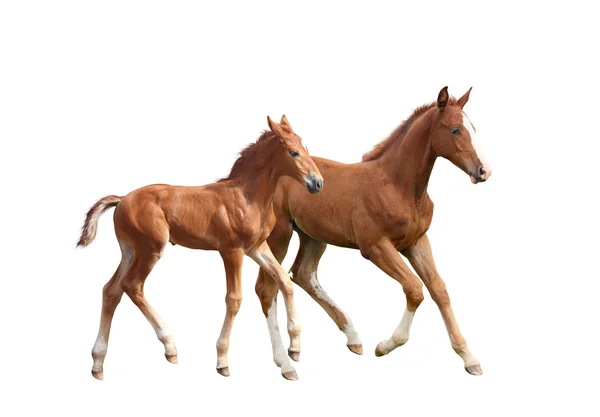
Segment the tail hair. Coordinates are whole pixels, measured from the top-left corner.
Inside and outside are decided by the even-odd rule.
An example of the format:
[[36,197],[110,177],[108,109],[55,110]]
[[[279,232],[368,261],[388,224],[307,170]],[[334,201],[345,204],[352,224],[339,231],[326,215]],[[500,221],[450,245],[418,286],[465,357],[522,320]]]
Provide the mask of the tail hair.
[[86,247],[94,240],[97,230],[97,225],[100,215],[110,208],[116,206],[122,199],[122,197],[111,195],[101,199],[94,204],[87,213],[85,221],[82,230],[81,236],[76,246]]

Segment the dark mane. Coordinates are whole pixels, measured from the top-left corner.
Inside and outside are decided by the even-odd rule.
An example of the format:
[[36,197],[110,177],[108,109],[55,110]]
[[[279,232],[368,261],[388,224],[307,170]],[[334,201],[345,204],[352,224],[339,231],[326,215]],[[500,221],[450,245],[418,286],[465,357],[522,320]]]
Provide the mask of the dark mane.
[[[404,121],[383,141],[378,144],[369,152],[363,155],[362,161],[368,161],[375,160],[381,157],[385,151],[386,151],[397,141],[401,141],[404,137],[414,122],[423,114],[430,109],[434,107],[436,103],[430,103],[416,108],[410,116]],[[449,101],[448,105],[452,104]]]
[[274,137],[276,135],[271,131],[265,130],[258,138],[255,143],[252,143],[240,152],[240,155],[233,165],[228,176],[221,179],[217,182],[228,180],[231,179],[243,171],[244,167],[248,164],[248,162],[254,160],[255,156],[262,146],[261,145],[265,144],[267,140]]

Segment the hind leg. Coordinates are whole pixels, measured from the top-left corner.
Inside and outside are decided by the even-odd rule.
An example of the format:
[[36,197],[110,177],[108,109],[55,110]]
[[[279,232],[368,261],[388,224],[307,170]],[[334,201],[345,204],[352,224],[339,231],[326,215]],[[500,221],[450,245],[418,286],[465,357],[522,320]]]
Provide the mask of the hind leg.
[[93,363],[92,374],[96,379],[103,380],[103,365],[107,350],[109,336],[112,321],[116,308],[120,302],[123,292],[120,285],[121,280],[127,271],[132,259],[133,253],[130,247],[126,243],[121,243],[122,259],[120,264],[113,276],[103,288],[103,294],[101,318],[98,335],[92,351]]
[[438,272],[435,265],[429,241],[426,233],[411,247],[402,252],[408,259],[413,267],[428,289],[433,299],[437,304],[445,324],[451,342],[451,346],[459,356],[463,359],[465,368],[467,372],[473,375],[482,375],[482,370],[479,362],[469,350],[467,343],[460,330],[453,312],[449,296],[447,292],[445,284]]
[[383,239],[373,244],[366,242],[360,246],[361,254],[372,262],[391,277],[401,284],[406,297],[406,308],[400,323],[389,339],[378,344],[375,352],[376,356],[382,356],[387,354],[398,347],[403,345],[408,341],[411,326],[413,318],[418,307],[423,300],[422,283],[410,270],[406,265],[392,243],[388,239]]
[[177,350],[173,340],[173,337],[167,325],[149,303],[145,297],[143,289],[145,280],[162,254],[162,248],[164,248],[164,244],[154,246],[155,248],[160,247],[160,249],[151,249],[137,250],[130,268],[121,282],[121,287],[137,307],[138,307],[155,330],[157,337],[163,344],[165,348],[165,356],[168,361],[175,364],[177,363]]
[[293,281],[308,293],[327,313],[340,329],[347,336],[347,346],[349,350],[359,355],[363,353],[361,340],[355,329],[351,319],[334,301],[321,286],[317,277],[317,270],[319,262],[326,248],[327,244],[313,239],[301,231],[297,230],[300,240],[300,245],[298,253],[292,268],[293,277]]

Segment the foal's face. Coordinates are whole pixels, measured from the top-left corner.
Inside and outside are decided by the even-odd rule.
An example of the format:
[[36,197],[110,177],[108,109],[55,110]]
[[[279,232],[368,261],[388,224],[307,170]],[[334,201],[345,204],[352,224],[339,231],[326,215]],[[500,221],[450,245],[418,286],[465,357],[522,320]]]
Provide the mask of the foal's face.
[[279,142],[279,151],[273,163],[278,164],[284,175],[288,175],[307,187],[308,191],[313,194],[319,192],[323,186],[323,179],[317,167],[304,146],[301,138],[295,134],[285,115],[282,116],[280,124],[275,123],[268,117],[269,128],[276,134]]
[[476,141],[475,129],[463,109],[468,100],[471,89],[454,103],[450,104],[446,86],[439,93],[437,104],[438,112],[437,119],[434,123],[434,127],[431,140],[434,151],[439,155],[449,160],[455,165],[469,175],[471,180],[474,184],[486,181],[491,174],[491,168],[485,162],[475,147]]

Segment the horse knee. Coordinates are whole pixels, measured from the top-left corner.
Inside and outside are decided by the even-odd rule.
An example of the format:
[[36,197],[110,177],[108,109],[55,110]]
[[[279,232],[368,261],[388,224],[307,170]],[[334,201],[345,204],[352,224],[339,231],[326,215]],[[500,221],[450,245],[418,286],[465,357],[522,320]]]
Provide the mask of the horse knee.
[[424,299],[422,288],[422,283],[419,281],[415,281],[415,282],[405,286],[404,290],[407,300],[407,305],[411,307],[410,310],[415,311],[416,309],[421,303]]
[[237,314],[241,306],[242,296],[237,294],[228,294],[226,297],[226,303],[228,311],[232,313],[233,314]]

